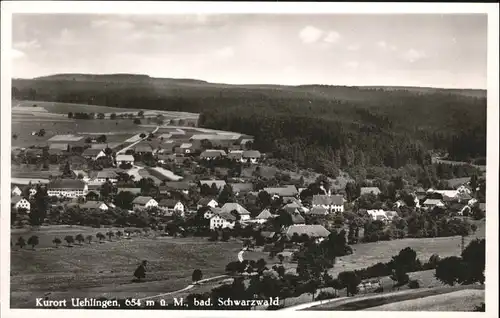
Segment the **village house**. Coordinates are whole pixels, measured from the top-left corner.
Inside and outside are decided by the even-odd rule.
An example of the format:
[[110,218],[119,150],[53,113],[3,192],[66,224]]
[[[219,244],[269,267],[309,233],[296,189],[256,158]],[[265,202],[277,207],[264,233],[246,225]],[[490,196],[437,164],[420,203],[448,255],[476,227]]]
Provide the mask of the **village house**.
[[227,228],[234,228],[236,220],[236,217],[230,213],[224,212],[219,212],[215,214],[210,218],[210,228],[211,230]]
[[298,194],[297,188],[293,185],[286,185],[288,186],[280,187],[267,187],[262,190],[266,192],[271,195],[271,197],[275,198],[278,197],[282,197],[283,199],[288,198],[293,198],[297,196]]
[[79,205],[80,209],[85,210],[95,210],[106,211],[110,208],[103,202],[97,201],[88,201],[83,204]]
[[381,193],[380,189],[377,187],[361,187],[360,192],[360,196],[366,195],[368,194],[372,194],[376,196],[380,195]]
[[291,213],[291,219],[293,224],[296,225],[301,225],[305,224],[305,220],[300,213]]
[[253,184],[251,183],[231,183],[230,185],[233,190],[233,193],[237,196],[241,194],[248,193],[252,191],[253,191]]
[[116,172],[112,170],[103,170],[98,172],[96,177],[94,181],[98,183],[104,183],[108,181],[115,185],[118,180],[118,176]]
[[106,155],[104,151],[105,150],[100,149],[90,148],[86,149],[82,154],[82,155],[84,158],[92,160],[96,160],[101,157],[105,157]]
[[205,219],[209,219],[213,217],[216,214],[220,213],[221,209],[217,207],[209,207],[205,212],[203,215]]
[[214,208],[218,206],[218,202],[215,199],[206,197],[205,198],[201,198],[197,203],[197,209],[199,209],[203,207],[209,207]]
[[261,153],[259,151],[253,150],[246,150],[248,151],[244,151],[242,155],[242,160],[246,162],[251,162],[249,163],[255,164],[259,161],[261,157]]
[[11,195],[16,196],[21,196],[22,192],[22,190],[17,186],[12,186],[11,189]]
[[233,150],[228,153],[227,158],[233,161],[239,162],[243,162],[243,151],[241,150]]
[[133,155],[119,154],[117,155],[116,156],[116,162],[117,166],[119,166],[123,164],[129,164],[133,165],[134,163],[134,159]]
[[173,212],[177,212],[181,214],[181,216],[184,216],[185,211],[185,207],[183,203],[181,201],[170,199],[164,199],[159,202],[158,207],[158,208],[164,212],[168,215],[175,213]]
[[30,211],[30,202],[24,198],[20,196],[15,196],[11,198],[11,204],[12,208],[19,210],[20,209],[25,209],[28,211]]
[[435,207],[444,208],[445,206],[445,204],[441,201],[443,200],[437,199],[426,199],[423,204],[423,207],[429,209],[431,209]]
[[165,182],[164,185],[160,185],[159,188],[159,193],[162,195],[170,194],[174,192],[178,192],[187,195],[189,194],[189,189],[191,185],[190,183],[186,182],[179,182],[173,181],[171,182]]
[[179,154],[191,154],[193,151],[193,144],[191,143],[182,143],[179,147],[175,148],[175,152]]
[[152,208],[158,207],[158,202],[151,197],[149,196],[137,196],[132,202],[134,211],[135,210],[146,210]]
[[325,208],[321,206],[315,206],[317,207],[313,207],[309,212],[309,214],[319,216],[325,216],[329,214],[329,211]]
[[75,198],[87,195],[88,187],[86,183],[80,180],[68,179],[58,179],[50,181],[47,186],[47,190],[48,196],[55,196],[60,197]]
[[217,150],[213,149],[211,150],[207,150],[203,151],[200,155],[200,159],[205,160],[212,160],[222,158],[226,156],[226,152],[223,150]]
[[312,201],[312,207],[322,207],[329,211],[330,213],[333,212],[344,212],[344,200],[343,196],[339,195],[314,195]]
[[164,153],[159,153],[161,154],[157,154],[157,162],[161,164],[163,164],[167,163],[173,159],[172,155],[171,155]]
[[285,234],[290,240],[296,233],[299,237],[304,234],[311,238],[314,238],[320,241],[329,236],[330,232],[325,228],[322,225],[313,224],[309,225],[292,225],[286,230]]
[[225,203],[221,208],[221,213],[231,213],[234,211],[236,211],[240,217],[240,221],[245,221],[250,219],[250,212],[240,205],[241,204],[235,203]]
[[153,148],[150,144],[140,143],[133,148],[135,154],[144,155],[149,154],[153,154],[154,150]]
[[262,224],[274,218],[275,216],[270,213],[269,209],[264,209],[260,214],[256,216],[255,221],[258,223]]

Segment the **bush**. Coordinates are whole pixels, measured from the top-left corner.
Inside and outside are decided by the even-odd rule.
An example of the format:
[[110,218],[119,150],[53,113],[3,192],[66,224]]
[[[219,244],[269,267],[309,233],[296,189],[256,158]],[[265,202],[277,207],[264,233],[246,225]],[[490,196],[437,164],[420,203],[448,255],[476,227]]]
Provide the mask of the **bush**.
[[408,284],[408,287],[411,289],[416,289],[420,288],[420,284],[418,280],[410,280]]
[[338,297],[335,293],[323,291],[321,291],[316,297],[315,299],[318,300],[323,300],[336,298]]

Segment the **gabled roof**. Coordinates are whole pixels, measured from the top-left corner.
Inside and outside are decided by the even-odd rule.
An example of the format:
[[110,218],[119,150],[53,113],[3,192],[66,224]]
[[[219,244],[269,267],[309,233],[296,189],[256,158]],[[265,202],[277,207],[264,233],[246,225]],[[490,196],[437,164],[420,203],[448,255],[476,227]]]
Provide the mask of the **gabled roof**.
[[238,160],[242,158],[243,154],[243,151],[241,150],[235,150],[237,151],[232,150],[234,151],[230,151],[227,156],[230,159],[234,159]]
[[257,219],[269,219],[274,217],[270,212],[268,209],[264,209],[256,218]]
[[319,206],[312,208],[309,213],[315,215],[328,215],[328,212],[326,208]]
[[112,179],[116,179],[118,176],[116,172],[112,170],[102,170],[104,171],[99,171],[97,175],[97,178],[101,179],[108,179],[106,178]]
[[226,152],[223,150],[205,150],[207,151],[203,151],[200,155],[200,157],[205,158],[217,158],[219,157],[226,156]]
[[80,208],[83,209],[99,209],[103,204],[107,206],[107,205],[102,202],[98,201],[88,201],[83,204],[80,205]]
[[164,193],[169,191],[170,190],[180,190],[180,191],[189,189],[190,185],[188,182],[166,182],[165,185],[161,186],[159,186],[159,189],[160,193]]
[[143,205],[147,204],[149,201],[153,199],[152,197],[148,196],[137,196],[132,202],[132,204],[136,204]]
[[164,207],[173,208],[177,205],[176,204],[180,202],[179,200],[169,199],[163,199],[159,202],[159,206]]
[[232,222],[236,221],[236,216],[232,215],[231,213],[225,212],[217,212],[219,213],[215,213],[213,217],[212,215],[212,218],[218,216],[221,218],[226,219],[224,220],[232,221]]
[[278,195],[284,197],[290,197],[294,196],[298,194],[298,192],[295,186],[291,185],[283,187],[268,187],[263,189],[263,191],[265,191],[271,195]]
[[82,154],[82,156],[96,156],[102,152],[104,151],[102,149],[92,148],[87,148]]
[[134,147],[134,151],[137,152],[144,152],[146,153],[151,152],[153,151],[153,147],[151,145],[142,143],[143,144],[139,143]]
[[218,202],[213,198],[205,197],[203,198],[201,198],[197,203],[197,205],[206,206],[212,201]]
[[116,156],[116,161],[132,161],[133,163],[134,159],[133,155],[119,154],[117,155]]
[[15,195],[17,196],[13,196],[11,199],[11,204],[16,204],[25,198],[22,197],[20,196]]
[[441,200],[437,199],[426,199],[424,203],[426,205],[434,205],[443,204],[443,202]]
[[343,205],[344,201],[343,196],[339,195],[330,195],[332,196],[324,195],[313,195],[312,204],[315,205]]
[[68,146],[68,144],[66,143],[53,143],[49,144],[49,149],[54,149],[63,150],[63,151],[67,150]]
[[363,195],[371,193],[375,195],[377,195],[381,193],[380,189],[377,187],[361,187],[360,191],[360,195]]
[[80,180],[68,179],[58,179],[56,180],[52,180],[48,185],[48,189],[75,189],[82,190],[86,187],[84,182]]
[[331,233],[325,228],[321,225],[317,225],[316,224],[312,225],[293,225],[288,228],[286,232],[287,237],[292,237],[295,233],[300,236],[303,234],[309,235],[307,236],[312,237],[328,237]]
[[259,158],[261,157],[261,153],[259,151],[255,150],[246,150],[248,151],[244,151],[242,156],[244,157],[242,158]]
[[245,192],[249,192],[253,190],[253,184],[251,183],[232,183],[230,185],[235,193]]
[[229,213],[235,210],[237,211],[239,215],[248,215],[251,213],[239,204],[237,203],[227,203],[221,208],[221,212],[225,212]]

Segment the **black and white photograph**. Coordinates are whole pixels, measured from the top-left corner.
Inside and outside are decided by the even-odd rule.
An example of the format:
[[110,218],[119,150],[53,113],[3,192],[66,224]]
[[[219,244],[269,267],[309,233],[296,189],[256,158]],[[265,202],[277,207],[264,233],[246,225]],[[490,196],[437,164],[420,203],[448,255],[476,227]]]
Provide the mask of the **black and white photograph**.
[[75,313],[79,310],[136,310],[159,314],[162,310],[196,312],[201,316],[218,311],[294,311],[340,312],[359,311],[388,312],[480,312],[492,314],[498,310],[498,72],[498,4],[441,7],[419,12],[423,6],[385,13],[382,5],[348,7],[337,4],[329,11],[289,11],[296,4],[278,3],[261,11],[242,4],[204,3],[157,3],[114,6],[69,2],[40,5],[2,4],[2,214],[2,310],[9,318],[19,309]]

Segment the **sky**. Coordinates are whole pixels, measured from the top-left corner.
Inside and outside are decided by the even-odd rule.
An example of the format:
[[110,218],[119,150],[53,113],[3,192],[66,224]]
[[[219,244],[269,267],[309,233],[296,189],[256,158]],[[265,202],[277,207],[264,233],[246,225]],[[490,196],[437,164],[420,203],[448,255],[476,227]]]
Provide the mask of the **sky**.
[[201,79],[211,82],[237,84],[279,84],[288,85],[315,84],[361,86],[369,85],[386,86],[413,86],[487,89],[487,14],[368,14],[324,14],[293,15],[289,14],[178,15],[30,14],[13,14],[12,72],[14,78],[29,78],[60,73],[90,73],[97,74],[124,73],[145,74],[154,77]]

